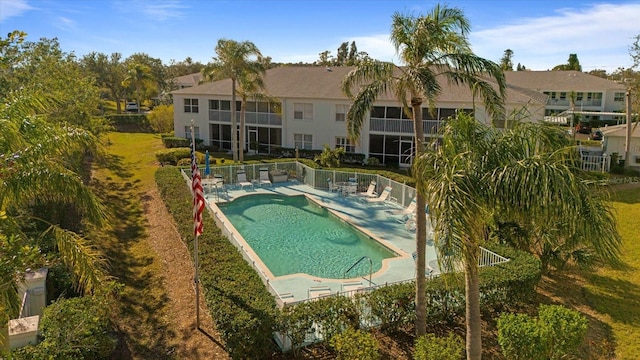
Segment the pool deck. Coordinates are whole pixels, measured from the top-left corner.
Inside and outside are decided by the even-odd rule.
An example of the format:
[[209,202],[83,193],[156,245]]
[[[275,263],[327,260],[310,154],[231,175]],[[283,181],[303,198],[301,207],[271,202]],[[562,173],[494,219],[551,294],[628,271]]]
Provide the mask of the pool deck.
[[[381,203],[367,203],[362,196],[352,195],[346,197],[341,194],[323,189],[318,189],[296,182],[275,183],[271,186],[266,185],[260,186],[256,184],[252,187],[227,186],[224,194],[216,194],[215,189],[210,193],[205,190],[209,208],[217,217],[221,217],[228,223],[225,217],[216,206],[216,202],[232,201],[237,198],[257,194],[305,195],[331,211],[339,217],[349,222],[396,253],[399,256],[383,261],[383,268],[372,274],[370,284],[369,275],[357,278],[337,279],[318,278],[305,274],[296,274],[274,277],[251,249],[244,249],[254,261],[256,266],[267,280],[271,291],[277,294],[276,298],[280,304],[299,301],[319,296],[357,290],[363,288],[413,279],[415,278],[415,264],[412,254],[415,250],[415,232],[409,231],[404,223],[399,222],[389,213],[403,209],[394,203],[386,201]],[[433,272],[438,274],[436,252],[432,244],[428,242],[426,256],[427,267],[435,268]],[[234,235],[241,243],[245,242],[240,236]]]

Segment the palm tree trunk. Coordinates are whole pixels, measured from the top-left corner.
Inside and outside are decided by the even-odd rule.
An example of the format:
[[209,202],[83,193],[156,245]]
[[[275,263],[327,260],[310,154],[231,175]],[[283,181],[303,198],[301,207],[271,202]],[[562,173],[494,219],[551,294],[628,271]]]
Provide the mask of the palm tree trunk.
[[239,147],[239,161],[242,163],[244,160],[245,135],[245,117],[246,99],[243,97],[241,100],[240,126]]
[[[416,264],[416,321],[415,325],[417,338],[426,333],[426,280],[425,276],[426,262],[426,215],[425,210],[426,204],[424,191],[422,183],[417,181],[416,190],[416,251],[417,255]],[[421,110],[422,99],[417,97],[412,97],[411,102],[414,120],[415,142],[415,159],[423,153],[424,145],[424,132],[422,118],[422,108]]]
[[482,325],[481,321],[479,287],[479,274],[478,259],[479,247],[468,240],[464,250],[465,285],[466,295],[466,344],[467,360],[480,360],[482,357],[482,340],[481,333]]
[[237,130],[236,107],[236,79],[232,78],[232,92],[231,115],[231,149],[234,162],[238,162],[238,153],[237,149],[238,143]]

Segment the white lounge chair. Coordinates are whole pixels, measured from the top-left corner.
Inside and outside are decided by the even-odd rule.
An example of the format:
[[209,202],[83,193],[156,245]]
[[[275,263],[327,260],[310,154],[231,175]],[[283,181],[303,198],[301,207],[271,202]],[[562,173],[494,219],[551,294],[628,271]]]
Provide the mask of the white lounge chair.
[[352,281],[348,282],[345,282],[341,284],[342,292],[348,292],[357,291],[363,289],[364,287],[363,283],[360,281]]
[[253,187],[253,184],[249,181],[248,181],[246,177],[246,173],[243,171],[238,171],[237,174],[237,182],[239,186],[240,184],[241,189],[244,189],[245,186],[249,186]]
[[312,286],[314,287],[309,287],[308,292],[308,298],[312,299],[316,299],[318,298],[327,296],[331,294],[331,289],[327,286]]
[[362,192],[358,194],[358,195],[370,198],[374,198],[378,196],[375,190],[376,188],[376,181],[373,181],[373,179],[370,183],[366,192]]
[[415,215],[416,208],[417,204],[415,196],[410,203],[406,208],[398,210],[387,210],[387,215],[391,218],[395,219],[398,223],[406,223],[411,217]]
[[372,203],[378,203],[386,201],[389,197],[392,189],[390,186],[386,186],[382,192],[379,197],[373,198],[364,198],[367,202]]
[[272,186],[272,183],[270,179],[269,178],[269,174],[268,169],[264,168],[266,169],[260,169],[259,172],[259,183],[262,187],[262,185],[267,185]]

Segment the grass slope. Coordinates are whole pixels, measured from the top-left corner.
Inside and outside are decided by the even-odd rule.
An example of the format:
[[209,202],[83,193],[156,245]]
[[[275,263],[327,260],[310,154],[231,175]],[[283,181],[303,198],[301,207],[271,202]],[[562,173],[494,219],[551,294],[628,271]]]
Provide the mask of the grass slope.
[[175,334],[171,328],[167,313],[168,298],[162,282],[161,263],[147,245],[146,220],[144,215],[143,202],[146,193],[152,185],[156,168],[154,153],[163,147],[158,135],[135,133],[109,133],[105,139],[107,154],[96,167],[93,183],[113,217],[111,229],[90,235],[99,245],[106,254],[110,262],[112,275],[125,285],[121,298],[118,317],[115,321],[120,332],[120,340],[115,356],[120,359],[172,359]]
[[584,290],[585,297],[589,305],[602,316],[602,321],[610,325],[615,348],[615,359],[640,359],[640,187],[632,189],[620,190],[613,194],[612,201],[617,213],[618,230],[623,240],[622,259],[625,265],[622,269],[603,268],[592,274],[587,275]]

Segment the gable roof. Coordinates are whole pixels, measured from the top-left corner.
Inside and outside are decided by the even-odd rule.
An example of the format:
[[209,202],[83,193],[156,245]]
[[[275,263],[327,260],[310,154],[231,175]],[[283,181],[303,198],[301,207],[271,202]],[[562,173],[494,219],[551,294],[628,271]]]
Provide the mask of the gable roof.
[[[353,66],[328,68],[315,66],[310,67],[290,66],[284,66],[269,69],[264,77],[266,90],[272,96],[282,98],[321,99],[342,100],[348,101],[347,96],[343,94],[341,88],[342,80],[354,68]],[[192,87],[173,91],[172,94],[196,95],[229,95],[231,91],[231,79],[225,79],[218,81],[205,83]],[[469,87],[447,83],[446,79],[438,77],[442,91],[437,100],[441,102],[472,102],[472,94]],[[524,105],[533,102],[542,104],[546,102],[547,96],[543,94],[516,86],[508,85],[506,91],[507,103]],[[378,101],[397,101],[393,94],[387,93],[378,97]],[[476,101],[481,101],[476,95]]]
[[625,91],[625,86],[616,82],[578,71],[505,71],[505,76],[508,83],[520,87],[541,92],[546,91],[571,91],[582,92],[589,91],[616,90]]
[[198,85],[202,79],[202,74],[198,72],[199,73],[194,73],[186,75],[181,76],[174,78],[175,83],[179,85],[194,86]]

